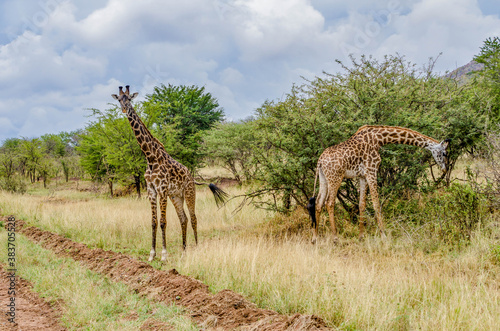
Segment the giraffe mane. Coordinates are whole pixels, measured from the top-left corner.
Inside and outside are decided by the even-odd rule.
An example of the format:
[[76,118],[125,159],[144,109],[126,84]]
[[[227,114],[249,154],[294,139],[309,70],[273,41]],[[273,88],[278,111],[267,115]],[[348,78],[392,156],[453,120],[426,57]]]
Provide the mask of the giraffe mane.
[[409,129],[407,128],[396,126],[375,125],[362,125],[356,132],[353,136],[357,135],[360,132],[370,129],[377,129],[390,128],[408,132],[425,137],[426,138],[437,143],[440,143],[436,139],[432,138],[414,130]]
[[135,114],[137,118],[140,123],[144,128],[149,136],[151,137],[152,141],[160,145],[160,150],[163,155],[164,153],[166,158],[171,157],[166,151],[165,147],[164,146],[159,139],[154,136],[150,131],[148,127],[146,126],[142,119],[137,113],[135,110],[132,105],[130,105],[132,110]]

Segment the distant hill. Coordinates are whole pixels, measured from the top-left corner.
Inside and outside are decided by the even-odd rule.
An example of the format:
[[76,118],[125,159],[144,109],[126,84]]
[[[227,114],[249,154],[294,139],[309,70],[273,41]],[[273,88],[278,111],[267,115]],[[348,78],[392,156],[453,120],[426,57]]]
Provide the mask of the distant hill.
[[456,79],[460,81],[468,80],[473,73],[477,71],[481,71],[484,67],[484,65],[476,62],[473,60],[467,64],[456,69],[449,73],[444,76],[446,77]]

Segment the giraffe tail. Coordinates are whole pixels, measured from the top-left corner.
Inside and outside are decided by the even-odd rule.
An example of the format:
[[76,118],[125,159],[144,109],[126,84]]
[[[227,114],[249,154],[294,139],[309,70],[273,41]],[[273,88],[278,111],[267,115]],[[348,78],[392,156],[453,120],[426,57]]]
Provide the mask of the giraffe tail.
[[316,207],[316,197],[312,196],[314,197],[309,198],[309,202],[306,207],[309,213],[311,220],[311,227],[314,228],[316,227],[316,211],[315,213]]
[[200,183],[195,181],[196,186],[197,185],[207,185],[211,191],[213,193],[216,204],[219,208],[223,206],[229,196],[227,193],[212,183]]
[[[309,198],[309,202],[306,207],[310,216],[311,220],[311,227],[314,229],[317,223],[316,220],[316,198],[313,194],[313,197]],[[319,164],[318,167],[316,171],[315,178],[313,193],[314,194],[316,186],[318,176],[319,172],[319,166],[320,168]]]

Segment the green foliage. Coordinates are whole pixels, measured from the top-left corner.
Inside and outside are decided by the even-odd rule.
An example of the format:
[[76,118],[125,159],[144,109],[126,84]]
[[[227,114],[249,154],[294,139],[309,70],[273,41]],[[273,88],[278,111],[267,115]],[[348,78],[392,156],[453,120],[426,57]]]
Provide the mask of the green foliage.
[[0,189],[11,192],[15,193],[19,193],[24,194],[27,190],[27,186],[24,180],[18,175],[13,175],[15,176],[7,177],[0,177]]
[[444,195],[435,201],[433,206],[440,215],[438,216],[439,224],[438,233],[443,240],[448,243],[457,244],[466,243],[470,242],[472,233],[483,220],[485,214],[484,209],[485,204],[481,195],[474,191],[470,185],[452,184],[446,191]]
[[[399,56],[386,56],[381,62],[369,57],[363,57],[357,62],[353,57],[350,67],[341,63],[343,72],[308,81],[300,86],[293,86],[292,90],[283,100],[265,103],[258,109],[255,127],[260,146],[266,147],[254,149],[254,160],[260,167],[255,176],[274,197],[271,208],[278,210],[287,210],[291,199],[303,206],[307,203],[307,198],[313,195],[312,191],[317,159],[325,148],[346,140],[364,125],[389,125],[407,127],[437,139],[453,138],[449,148],[450,165],[452,169],[458,157],[476,145],[481,136],[481,129],[487,115],[483,109],[480,91],[472,85],[458,86],[453,80],[436,77],[432,72],[433,61],[424,69],[419,69]],[[420,189],[422,185],[432,187],[444,179],[436,175],[428,177],[427,170],[434,162],[430,153],[425,150],[405,145],[388,145],[381,148],[382,163],[379,171],[378,180],[384,194],[400,195]],[[346,209],[355,215],[358,201],[356,184],[348,180],[341,187],[338,196]]]
[[[141,184],[136,178],[141,178],[144,173],[146,165],[146,161],[141,149],[131,128],[128,120],[117,107],[101,111],[93,108],[93,115],[96,120],[88,125],[81,137],[81,141],[77,149],[81,156],[81,164],[85,171],[89,174],[96,180],[104,180],[119,181],[125,184],[136,183]],[[140,117],[143,115],[142,110],[139,106],[135,108]],[[140,195],[140,186],[137,189]]]
[[26,191],[26,185],[22,177],[28,177],[31,183],[42,179],[46,188],[51,177],[57,177],[60,173],[62,169],[67,181],[70,174],[78,175],[80,172],[75,161],[74,147],[77,143],[75,132],[62,132],[58,134],[48,134],[44,135],[39,138],[13,138],[5,140],[0,149],[0,185],[3,189],[15,192],[22,192]]
[[484,225],[490,214],[486,197],[468,183],[464,184],[453,183],[448,187],[429,194],[415,196],[410,200],[395,197],[388,201],[385,209],[390,226],[397,232],[403,227],[407,227],[404,232],[408,234],[412,233],[418,239],[425,250],[430,252],[441,247],[443,242],[450,248],[458,248],[468,245],[471,241],[473,233],[482,225]]
[[102,124],[98,122],[93,122],[88,125],[85,130],[80,135],[80,144],[76,148],[76,149],[80,156],[80,165],[86,173],[90,175],[93,180],[100,181],[109,173],[113,170],[108,163],[105,162],[105,146],[102,141],[100,135],[102,128]]
[[161,86],[155,88],[153,93],[146,96],[146,100],[143,105],[145,110],[144,113],[151,118],[152,132],[156,133],[160,140],[165,146],[168,153],[183,164],[192,169],[196,168],[201,161],[200,145],[202,140],[202,132],[210,129],[217,123],[223,120],[224,114],[217,101],[210,93],[206,92],[204,87],[190,86],[176,86],[170,85],[166,86],[162,84]]
[[21,144],[21,140],[17,138],[12,138],[4,141],[3,145],[0,149],[0,175],[6,178],[7,181],[9,181],[15,173],[17,169],[20,157],[19,152]]
[[20,149],[21,160],[31,182],[33,184],[36,180],[36,176],[39,164],[43,156],[42,144],[39,138],[33,138],[31,139],[24,139],[21,144]]
[[479,72],[483,79],[482,83],[486,89],[488,89],[491,99],[491,106],[496,122],[500,120],[500,37],[490,37],[485,40],[483,45],[480,50],[480,53],[474,57],[475,61],[484,65],[484,69]]
[[254,125],[253,121],[249,119],[238,123],[232,122],[218,124],[214,129],[208,131],[204,137],[204,152],[207,159],[219,161],[223,167],[230,171],[234,176],[240,185],[244,179],[248,180],[253,178],[256,169],[253,161],[253,157],[256,137]]

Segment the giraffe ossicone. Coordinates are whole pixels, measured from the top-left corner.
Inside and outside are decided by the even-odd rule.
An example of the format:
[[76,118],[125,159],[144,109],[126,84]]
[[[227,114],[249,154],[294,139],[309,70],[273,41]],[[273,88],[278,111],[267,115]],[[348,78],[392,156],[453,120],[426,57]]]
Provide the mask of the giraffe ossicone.
[[152,135],[135,111],[131,102],[139,93],[130,94],[129,86],[127,84],[125,92],[120,85],[118,95],[112,94],[113,98],[119,101],[122,111],[126,114],[136,138],[147,160],[147,167],[144,175],[147,186],[148,197],[151,204],[152,226],[152,243],[149,260],[153,260],[156,254],[157,210],[157,201],[159,201],[160,209],[160,226],[162,233],[162,261],[166,260],[167,256],[166,243],[166,209],[168,198],[172,202],[176,210],[181,225],[183,248],[186,248],[186,236],[188,219],[184,210],[184,201],[188,209],[196,243],[198,242],[197,233],[197,219],[195,213],[195,204],[196,194],[195,185],[207,185],[214,195],[218,207],[223,204],[228,195],[214,184],[196,182],[186,167],[171,157],[166,151],[162,143]]
[[364,234],[366,199],[367,187],[369,189],[379,229],[382,234],[384,233],[384,224],[379,201],[377,187],[377,173],[381,160],[379,152],[380,147],[387,144],[403,144],[412,145],[428,149],[432,154],[436,162],[443,171],[447,171],[447,148],[450,140],[446,139],[441,142],[410,129],[391,126],[374,126],[364,125],[352,137],[342,143],[326,148],[318,160],[314,185],[319,178],[319,191],[317,197],[310,198],[307,208],[312,221],[313,235],[312,242],[315,243],[317,239],[317,230],[320,210],[326,205],[332,234],[335,240],[337,235],[334,213],[335,202],[338,190],[344,178],[359,178],[359,210],[360,214],[359,223],[359,233],[360,239]]

